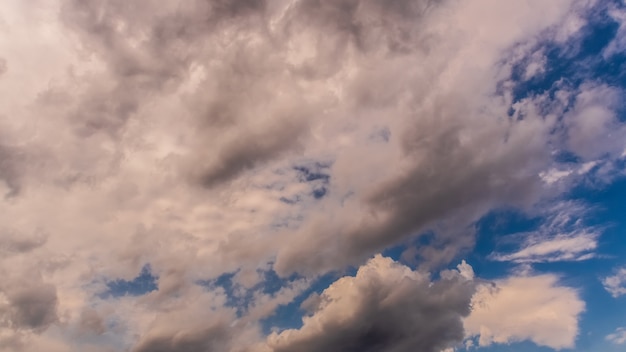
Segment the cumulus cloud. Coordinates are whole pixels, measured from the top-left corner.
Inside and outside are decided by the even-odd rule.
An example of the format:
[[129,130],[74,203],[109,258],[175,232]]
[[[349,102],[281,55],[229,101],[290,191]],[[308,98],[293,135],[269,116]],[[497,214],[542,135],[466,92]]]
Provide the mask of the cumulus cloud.
[[378,255],[359,268],[354,277],[344,277],[333,283],[309,305],[314,305],[309,315],[303,318],[303,326],[299,329],[286,330],[269,336],[268,344],[273,351],[395,351],[441,351],[460,342],[464,336],[461,318],[469,314],[469,303],[474,290],[474,284],[468,277],[471,267],[464,263],[459,266],[459,271],[447,271],[439,281],[431,281],[428,275],[414,271],[388,258]]
[[604,287],[612,296],[616,298],[626,294],[626,268],[619,268],[614,275],[606,277],[602,281]]
[[580,298],[576,290],[559,284],[559,278],[553,274],[531,276],[516,276],[496,281],[492,284],[479,285],[477,292],[472,299],[472,310],[470,315],[464,319],[464,326],[468,337],[478,336],[478,346],[486,346],[496,343],[502,344],[529,340],[538,345],[550,347],[556,349],[573,348],[578,332],[578,323],[579,315],[585,310],[585,304]]

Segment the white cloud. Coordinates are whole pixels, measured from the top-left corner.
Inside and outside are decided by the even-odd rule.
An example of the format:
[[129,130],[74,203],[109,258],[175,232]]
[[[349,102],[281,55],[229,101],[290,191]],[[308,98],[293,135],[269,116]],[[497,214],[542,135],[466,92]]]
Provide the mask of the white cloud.
[[626,328],[624,327],[618,327],[615,332],[610,334],[605,337],[606,340],[611,342],[617,345],[621,345],[626,343]]
[[619,25],[618,31],[613,39],[607,46],[602,53],[605,58],[611,58],[611,56],[622,53],[626,50],[626,10],[622,7],[616,6],[613,4],[611,4],[611,8],[609,14],[613,20],[615,20]]
[[479,346],[487,346],[493,343],[506,344],[525,340],[529,340],[539,345],[558,349],[574,347],[578,331],[578,323],[579,315],[585,308],[584,302],[580,299],[576,290],[558,284],[558,277],[553,275],[539,275],[535,276],[519,276],[495,281],[493,285],[485,284],[481,285],[472,299],[472,312],[464,321],[465,330],[468,337],[480,336],[478,342]]
[[590,253],[597,248],[597,241],[598,235],[595,233],[588,233],[584,232],[575,232],[561,235],[560,234],[548,239],[534,239],[525,243],[523,248],[514,253],[504,255],[500,254],[495,255],[491,258],[498,261],[529,262],[575,261],[593,258],[594,254]]
[[594,257],[600,232],[597,228],[585,226],[583,222],[584,216],[589,210],[586,206],[573,202],[561,202],[547,209],[543,209],[546,220],[537,231],[512,235],[521,242],[518,250],[507,254],[494,252],[490,256],[492,260],[522,263],[567,261],[577,261],[586,260]]
[[582,157],[584,161],[593,161],[600,157],[612,156],[612,158],[619,157],[625,146],[624,137],[626,129],[621,123],[613,110],[622,100],[622,92],[618,89],[606,85],[584,84],[575,97],[576,101],[573,110],[567,114],[566,123],[568,127],[568,145],[571,151]]
[[615,274],[607,277],[602,281],[605,289],[614,297],[616,298],[625,294],[626,294],[626,268],[619,268]]
[[551,184],[556,182],[568,176],[572,173],[572,170],[564,170],[554,169],[554,168],[544,172],[540,173],[539,175],[542,179],[542,180],[548,184]]

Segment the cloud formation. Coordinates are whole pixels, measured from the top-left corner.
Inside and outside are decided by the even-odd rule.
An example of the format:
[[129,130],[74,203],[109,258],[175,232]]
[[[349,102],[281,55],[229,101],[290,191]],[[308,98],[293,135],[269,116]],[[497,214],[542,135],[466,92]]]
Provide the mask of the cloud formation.
[[617,345],[620,345],[626,343],[626,328],[622,327],[616,329],[614,333],[607,335],[605,339]]
[[626,294],[626,268],[618,268],[615,273],[615,274],[607,277],[602,280],[604,287],[612,296],[616,298]]
[[461,318],[469,314],[469,304],[474,291],[474,282],[467,278],[469,268],[466,264],[457,271],[447,271],[441,280],[432,282],[427,275],[414,271],[388,258],[377,255],[360,268],[354,277],[344,277],[333,283],[309,304],[310,315],[303,317],[303,326],[296,330],[286,330],[269,336],[268,343],[274,352],[307,351],[381,351],[400,352],[420,350],[438,352],[463,340],[463,329]]
[[503,344],[526,340],[532,341],[538,345],[550,347],[554,349],[573,348],[578,334],[578,323],[579,315],[585,310],[585,303],[580,299],[576,289],[559,285],[557,276],[551,275],[538,275],[534,276],[516,276],[496,281],[492,284],[481,285],[472,299],[472,312],[463,322],[468,337],[478,336],[478,346],[487,346],[494,343]]
[[[249,0],[134,1],[112,0],[31,1],[7,0],[0,15],[0,43],[0,224],[0,272],[6,279],[0,285],[0,351],[68,350],[95,351],[317,351],[337,349],[365,351],[440,351],[452,346],[480,327],[494,323],[475,310],[465,321],[474,289],[473,270],[466,263],[434,280],[424,272],[444,268],[475,245],[475,223],[490,211],[503,205],[528,211],[567,192],[575,172],[550,173],[568,168],[556,159],[560,152],[574,153],[582,165],[599,168],[623,154],[626,129],[617,111],[624,94],[617,88],[596,82],[550,82],[550,91],[519,97],[519,87],[549,72],[547,45],[565,45],[579,36],[592,1],[562,0],[525,2],[424,0],[253,1]],[[519,262],[586,259],[595,254],[600,231],[571,221],[561,224],[557,214],[536,236],[524,233],[520,249],[494,254],[497,260]],[[356,276],[341,278],[305,305],[310,310],[301,327],[266,335],[264,323],[282,306],[293,304],[322,276],[352,266],[360,268]],[[527,328],[479,333],[484,341],[530,340],[549,346],[570,346],[576,333],[576,309],[567,311],[552,340]],[[488,295],[496,308],[512,294],[524,294],[521,283],[529,283],[582,309],[573,289],[559,286],[551,275],[497,281],[502,290]],[[147,265],[151,268],[151,292],[113,293],[111,282],[133,283]],[[418,243],[403,256],[418,268],[412,269],[376,254],[395,244]],[[555,308],[540,298],[528,298],[528,306]],[[233,283],[229,289],[214,283],[231,274]],[[624,46],[617,40],[603,55],[613,55]],[[616,20],[623,17],[616,8],[610,13]],[[606,287],[620,287],[607,278]]]
[[506,254],[500,253],[491,253],[490,258],[497,261],[509,261],[517,263],[529,263],[588,260],[595,257],[594,252],[598,246],[598,239],[601,233],[601,229],[584,225],[584,216],[591,211],[583,204],[572,202],[563,202],[538,211],[546,212],[544,223],[535,232],[527,232],[510,235],[513,240],[521,239],[520,248],[515,252]]

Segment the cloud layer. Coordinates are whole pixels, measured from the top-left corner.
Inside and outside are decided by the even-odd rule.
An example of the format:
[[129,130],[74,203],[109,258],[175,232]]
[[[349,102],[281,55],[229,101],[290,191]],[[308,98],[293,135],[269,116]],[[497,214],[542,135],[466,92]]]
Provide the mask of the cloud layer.
[[[479,290],[467,263],[434,279],[427,272],[437,272],[474,247],[476,221],[500,206],[532,211],[546,202],[554,202],[591,169],[598,173],[624,154],[626,129],[617,112],[624,93],[616,87],[592,80],[550,82],[544,92],[520,96],[519,87],[545,75],[549,61],[543,46],[575,43],[595,2],[570,0],[505,2],[497,0],[336,0],[259,1],[243,0],[140,1],[108,0],[30,1],[6,0],[0,16],[0,134],[0,272],[0,351],[33,351],[47,345],[50,351],[328,351],[439,351],[461,342],[466,335],[480,335],[481,344],[527,339],[556,348],[572,346],[582,305],[574,289],[560,286],[553,275],[496,280],[499,291]],[[561,224],[557,212],[536,235],[523,234],[515,250],[494,253],[491,259],[521,263],[593,258],[601,231],[569,220]],[[268,334],[265,324],[278,308],[302,299],[324,275],[342,273],[350,267],[358,268],[357,276],[344,276],[307,301],[310,311],[300,327]],[[503,313],[519,315],[520,327],[498,326],[480,309],[470,312],[470,302],[484,299]],[[111,282],[132,282],[150,267],[151,290],[115,293]],[[550,339],[529,322],[547,310],[561,312],[564,319],[550,323]],[[413,269],[376,254],[391,246],[409,243],[403,258],[414,265]],[[511,295],[520,296],[527,315],[504,310]],[[577,166],[569,168],[557,158],[565,152],[577,157]],[[620,295],[618,277],[603,281],[612,295]],[[602,54],[608,57],[624,49],[618,39]],[[567,309],[549,300],[559,298],[574,308]],[[611,17],[621,21],[624,14],[612,8]]]

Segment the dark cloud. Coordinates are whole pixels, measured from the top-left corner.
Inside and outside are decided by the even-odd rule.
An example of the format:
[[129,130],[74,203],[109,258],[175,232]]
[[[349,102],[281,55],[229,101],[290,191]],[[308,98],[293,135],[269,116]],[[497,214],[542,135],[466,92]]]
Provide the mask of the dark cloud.
[[0,145],[0,180],[5,183],[9,190],[4,196],[7,197],[15,196],[20,192],[21,186],[20,180],[22,171],[21,168],[23,166],[20,160],[24,158],[24,153],[18,149],[7,146]]
[[227,332],[223,329],[217,329],[212,328],[193,332],[186,331],[168,336],[161,336],[149,339],[139,344],[132,352],[198,352],[223,351]]
[[57,301],[56,286],[39,281],[35,278],[23,278],[4,283],[2,290],[6,296],[8,301],[8,314],[10,325],[13,329],[20,330],[24,329],[39,332],[43,331],[58,320],[57,311]]
[[454,272],[440,281],[432,282],[426,277],[398,264],[387,258],[376,257],[360,269],[355,277],[346,277],[334,283],[317,298],[317,307],[300,330],[287,330],[278,335],[272,335],[269,340],[274,352],[311,352],[334,351],[357,352],[407,352],[412,351],[439,352],[463,340],[464,334],[461,318],[470,314],[470,301],[474,291],[474,284]]
[[29,252],[45,244],[48,237],[41,233],[37,233],[30,235],[24,234],[20,232],[8,229],[0,230],[0,252],[16,254]]
[[229,341],[231,338],[229,330],[226,326],[217,325],[192,331],[179,331],[174,333],[161,335],[148,338],[138,344],[132,351],[135,352],[211,352],[226,351]]
[[8,70],[8,66],[7,61],[6,59],[0,57],[0,76],[4,75]]
[[223,152],[217,152],[219,161],[210,168],[201,174],[203,184],[207,186],[211,186],[217,183],[225,181],[248,169],[252,169],[255,165],[278,155],[283,151],[297,146],[299,138],[303,130],[304,124],[296,122],[287,121],[277,124],[274,129],[267,131],[253,132],[249,134],[245,134],[224,146]]

